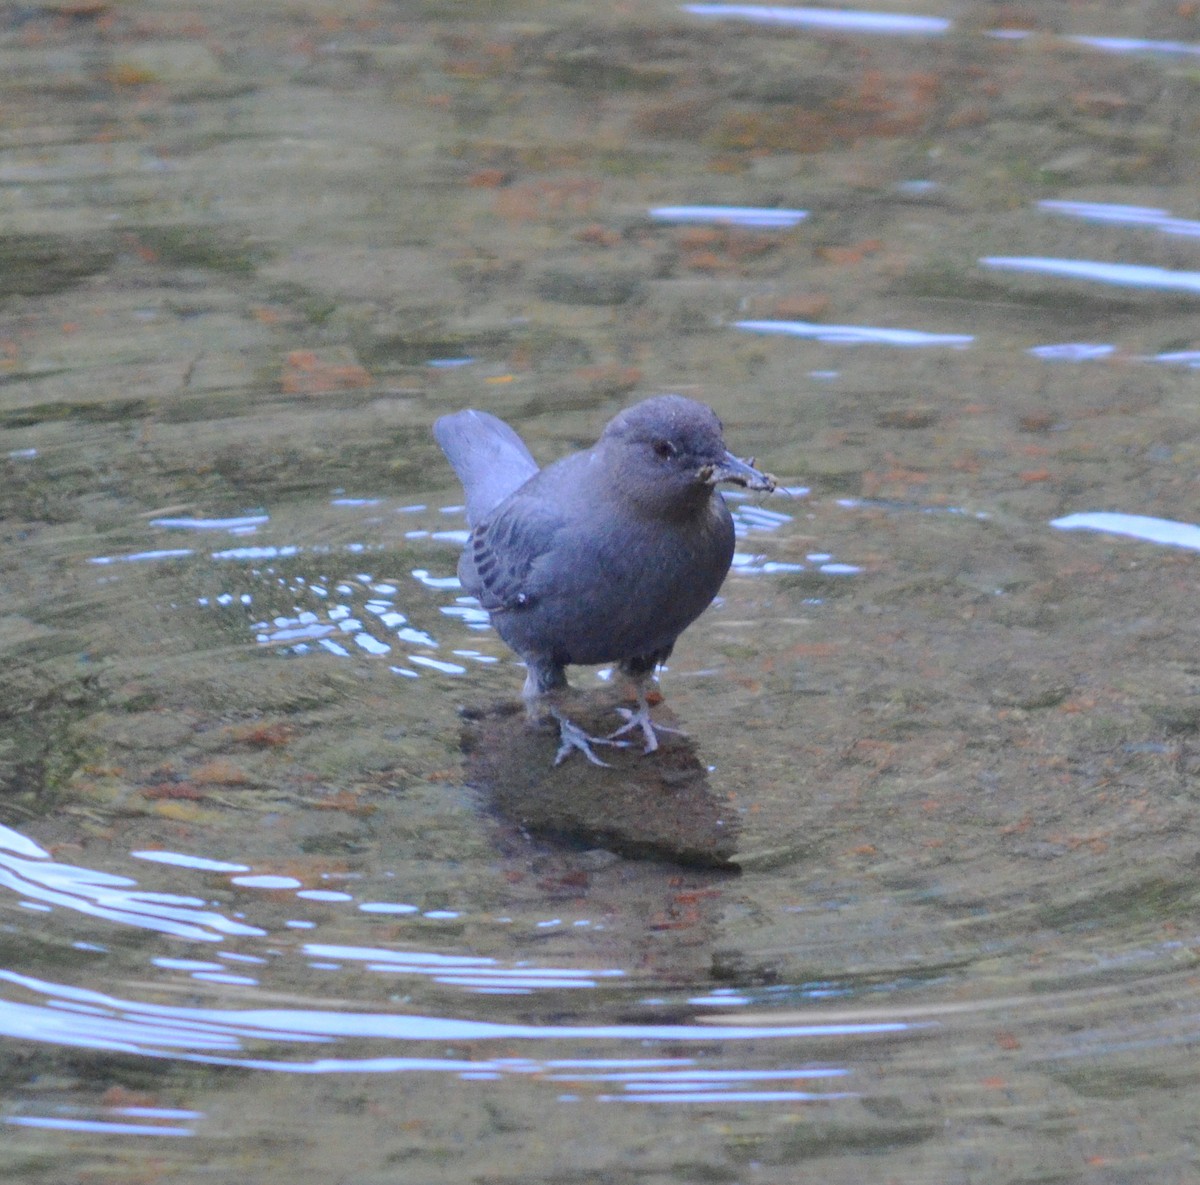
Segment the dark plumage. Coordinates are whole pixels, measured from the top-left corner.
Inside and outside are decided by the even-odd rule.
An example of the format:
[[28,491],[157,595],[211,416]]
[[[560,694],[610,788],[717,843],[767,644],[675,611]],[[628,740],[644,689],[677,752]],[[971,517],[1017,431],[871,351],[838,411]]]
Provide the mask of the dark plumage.
[[[600,765],[590,745],[641,730],[649,753],[658,746],[645,695],[646,682],[669,655],[679,634],[711,603],[729,569],[734,549],[733,519],[715,484],[725,480],[758,490],[773,490],[774,480],[726,451],[720,421],[708,406],[677,395],[663,395],[643,401],[614,417],[593,447],[570,455],[541,471],[514,429],[488,413],[468,410],[441,418],[434,425],[434,435],[464,484],[471,535],[457,567],[464,591],[477,597],[503,640],[525,661],[528,671],[524,694],[532,712],[543,701],[559,722],[562,737],[556,763],[576,748]],[[563,715],[552,694],[566,686],[566,665],[615,662],[637,683],[639,710],[626,712],[627,723],[607,738],[591,738]]]

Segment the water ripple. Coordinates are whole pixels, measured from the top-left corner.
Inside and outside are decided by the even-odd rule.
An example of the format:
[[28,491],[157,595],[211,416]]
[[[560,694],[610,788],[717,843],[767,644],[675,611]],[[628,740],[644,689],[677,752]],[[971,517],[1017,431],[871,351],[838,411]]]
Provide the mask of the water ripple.
[[943,18],[904,14],[820,8],[733,4],[694,3],[681,5],[682,10],[692,15],[709,18],[742,20],[749,22],[878,34],[939,36],[949,31],[953,23]]
[[1061,530],[1089,530],[1125,536],[1161,544],[1200,551],[1200,526],[1184,522],[1147,516],[1110,512],[1079,512],[1050,521],[1050,525]]
[[715,206],[675,206],[652,208],[649,212],[651,218],[656,221],[676,223],[710,223],[720,225],[733,225],[760,228],[791,228],[809,216],[807,211],[796,209],[783,209]]
[[839,1021],[824,1023],[735,1025],[674,1023],[658,1024],[545,1025],[484,1021],[443,1016],[371,1012],[341,1012],[324,1009],[221,1009],[153,1004],[0,969],[0,981],[34,997],[36,1002],[0,1001],[0,1033],[79,1048],[106,1049],[141,1055],[293,1073],[397,1072],[416,1069],[475,1073],[490,1068],[502,1074],[513,1064],[504,1059],[491,1062],[431,1057],[314,1058],[287,1061],[248,1055],[250,1047],[262,1043],[285,1045],[326,1045],[353,1038],[405,1042],[524,1041],[597,1040],[629,1043],[668,1042],[679,1044],[806,1040],[906,1034],[922,1025],[899,1020]]
[[1171,291],[1200,292],[1200,272],[1176,271],[1156,266],[1041,257],[983,257],[978,262],[985,268],[1036,273],[1103,283],[1118,286],[1157,289]]
[[[340,578],[331,571],[304,576],[274,562],[372,554],[377,562],[385,562],[388,552],[381,544],[352,543],[336,547],[298,543],[224,549],[210,553],[210,559],[223,565],[249,564],[243,576],[253,591],[231,590],[196,598],[199,608],[239,611],[254,605],[258,614],[246,624],[256,643],[294,657],[319,651],[343,658],[368,656],[389,659],[392,673],[409,679],[430,673],[453,677],[467,675],[472,668],[501,662],[503,655],[447,642],[432,620],[412,621],[410,614],[420,614],[420,607],[405,603],[413,597],[413,586],[405,581],[361,571]],[[407,540],[427,540],[432,547],[452,546],[444,567],[411,566],[406,577],[420,587],[419,598],[441,600],[431,612],[456,621],[471,632],[491,632],[490,619],[474,598],[462,595],[460,581],[450,570],[467,533],[465,526],[436,530],[418,528],[404,533]],[[796,516],[737,489],[725,492],[739,540],[766,538],[792,525]],[[764,552],[739,550],[733,560],[734,570],[743,575],[784,574],[806,570],[807,564],[777,560]],[[820,569],[827,574],[849,574],[859,570],[853,565],[832,563],[829,555]],[[774,504],[807,496],[807,487],[783,487]],[[161,558],[168,553],[142,553],[132,557],[108,557],[91,562],[113,563],[118,558]],[[462,516],[462,506],[438,507],[439,515]],[[402,508],[406,514],[428,511],[424,504]],[[343,505],[373,503],[373,499],[341,499]],[[453,647],[448,655],[437,653],[445,645]]]
[[809,338],[826,343],[855,345],[876,344],[908,348],[935,347],[965,348],[975,340],[973,335],[938,333],[917,330],[866,326],[838,325],[796,321],[750,320],[736,322],[735,327],[745,331],[766,334],[778,334]]
[[1147,226],[1164,233],[1189,237],[1200,236],[1200,221],[1177,218],[1166,209],[1105,203],[1051,199],[1045,199],[1037,203],[1038,208],[1048,212],[1092,222],[1109,224]]
[[44,906],[67,908],[112,922],[167,933],[193,941],[220,942],[227,936],[264,936],[266,931],[231,919],[207,908],[202,898],[140,891],[134,879],[52,860],[49,854],[26,841],[10,829],[0,825],[0,885]]

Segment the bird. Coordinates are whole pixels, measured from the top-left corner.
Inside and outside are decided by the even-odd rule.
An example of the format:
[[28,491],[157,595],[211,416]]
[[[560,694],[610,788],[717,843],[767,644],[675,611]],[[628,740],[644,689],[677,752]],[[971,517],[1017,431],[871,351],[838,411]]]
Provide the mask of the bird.
[[[502,639],[526,665],[523,695],[530,719],[539,719],[546,709],[560,726],[556,766],[577,750],[593,764],[605,766],[593,745],[629,745],[628,735],[640,732],[647,755],[659,747],[658,732],[676,731],[652,722],[646,693],[658,666],[668,659],[679,636],[713,601],[730,567],[734,550],[734,522],[717,483],[730,482],[755,491],[774,491],[775,479],[727,451],[720,419],[708,405],[677,394],[661,394],[625,408],[608,423],[595,444],[541,468],[515,430],[490,412],[468,409],[437,419],[432,433],[464,486],[469,534],[456,569],[464,592],[476,597]],[[616,663],[636,688],[637,709],[619,708],[626,722],[607,736],[592,736],[568,718],[562,706],[567,666]]]

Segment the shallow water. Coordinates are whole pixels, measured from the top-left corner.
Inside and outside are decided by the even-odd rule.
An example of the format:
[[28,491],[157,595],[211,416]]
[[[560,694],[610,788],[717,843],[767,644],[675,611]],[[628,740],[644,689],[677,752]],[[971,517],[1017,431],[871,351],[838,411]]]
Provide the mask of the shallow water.
[[[16,1181],[513,1181],[1189,1181],[1200,1177],[1195,1131],[1200,664],[1195,660],[1198,466],[1197,19],[1187,5],[898,8],[892,13],[653,3],[597,15],[566,3],[365,3],[50,5],[9,11],[0,46],[0,453],[4,548],[0,556],[0,1026],[5,1033],[0,1170]],[[733,496],[739,553],[720,600],[683,638],[661,683],[690,782],[662,754],[606,771],[548,767],[553,745],[507,714],[523,675],[452,576],[464,529],[459,493],[428,432],[437,414],[475,404],[511,419],[543,460],[590,441],[618,407],[661,389],[694,394],[720,411],[731,447],[781,477],[775,496]],[[602,704],[609,673],[581,670],[574,683]],[[714,837],[711,861],[683,836]]]

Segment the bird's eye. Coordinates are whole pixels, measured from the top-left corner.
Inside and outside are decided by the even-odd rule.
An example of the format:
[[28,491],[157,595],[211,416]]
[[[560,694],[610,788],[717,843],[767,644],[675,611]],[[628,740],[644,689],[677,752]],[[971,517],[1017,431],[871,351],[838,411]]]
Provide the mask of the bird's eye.
[[669,441],[664,439],[659,439],[653,443],[653,449],[657,456],[664,459],[668,459],[675,456],[677,451],[675,446]]

